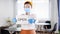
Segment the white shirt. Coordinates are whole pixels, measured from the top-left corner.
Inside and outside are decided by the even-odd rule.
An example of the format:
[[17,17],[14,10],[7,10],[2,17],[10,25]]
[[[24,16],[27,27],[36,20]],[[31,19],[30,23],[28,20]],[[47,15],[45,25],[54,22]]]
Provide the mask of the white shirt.
[[17,16],[17,24],[19,22],[20,25],[21,23],[21,29],[28,30],[35,29],[35,24],[34,23],[32,24],[28,23],[28,19],[31,18],[35,18],[35,16],[31,15],[23,15],[25,14]]

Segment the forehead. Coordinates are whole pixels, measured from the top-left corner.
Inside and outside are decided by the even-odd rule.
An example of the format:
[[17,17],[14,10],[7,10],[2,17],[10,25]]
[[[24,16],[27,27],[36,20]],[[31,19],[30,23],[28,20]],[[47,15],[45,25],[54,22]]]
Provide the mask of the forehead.
[[30,4],[26,4],[23,6],[32,6]]

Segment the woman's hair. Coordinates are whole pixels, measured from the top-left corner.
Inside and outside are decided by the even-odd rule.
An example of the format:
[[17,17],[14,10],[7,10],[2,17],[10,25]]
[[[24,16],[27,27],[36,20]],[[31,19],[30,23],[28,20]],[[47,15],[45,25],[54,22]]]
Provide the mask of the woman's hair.
[[30,4],[32,7],[32,3],[28,1],[23,4],[25,5],[26,4]]

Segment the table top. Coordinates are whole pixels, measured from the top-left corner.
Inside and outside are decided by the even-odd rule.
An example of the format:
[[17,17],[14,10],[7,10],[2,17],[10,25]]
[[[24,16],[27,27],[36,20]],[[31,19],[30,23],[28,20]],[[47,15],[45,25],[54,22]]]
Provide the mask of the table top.
[[48,23],[34,23],[37,25],[51,25]]
[[[12,27],[11,29],[9,28],[4,29],[6,30],[10,30],[14,29],[14,28],[13,28],[14,26],[15,28],[15,29],[14,32],[15,31],[21,31],[21,27],[16,28],[18,27],[16,27],[15,26],[17,25],[15,25],[10,27]],[[37,25],[51,25],[48,23],[34,23]]]
[[10,26],[4,25],[0,25],[0,29],[2,27],[8,27]]
[[[48,23],[34,23],[37,25],[51,25]],[[0,25],[0,27],[7,27],[7,25]]]

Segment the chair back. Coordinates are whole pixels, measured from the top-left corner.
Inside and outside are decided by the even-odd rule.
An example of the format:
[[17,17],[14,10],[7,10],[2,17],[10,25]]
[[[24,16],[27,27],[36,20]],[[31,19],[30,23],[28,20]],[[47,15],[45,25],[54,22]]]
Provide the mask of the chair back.
[[57,27],[57,23],[55,23],[53,30],[54,31],[56,31]]
[[50,21],[46,21],[45,23],[49,23],[50,25],[44,25],[44,29],[46,29],[47,26],[47,29],[51,29],[51,23]]

